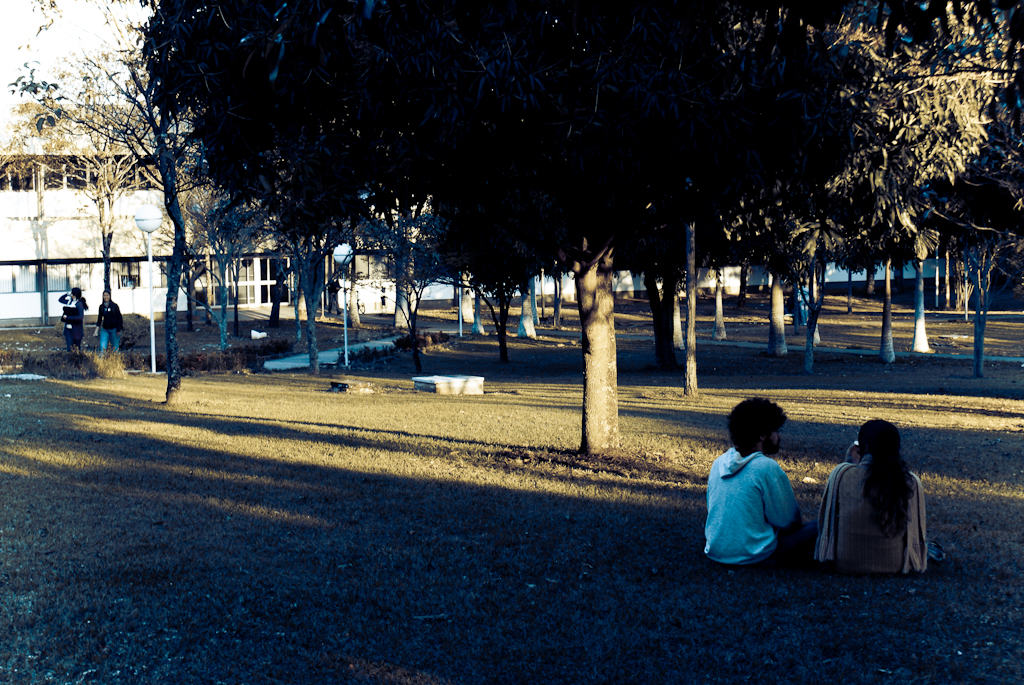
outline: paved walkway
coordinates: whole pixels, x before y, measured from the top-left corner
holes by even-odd
[[[308,369],[310,365],[308,352],[266,361],[264,365],[265,369],[273,371],[286,371]],[[354,343],[350,343],[348,348],[350,360],[358,353],[370,349],[390,349],[399,336],[392,336],[373,341]],[[339,358],[344,365],[344,348],[338,349],[320,350],[318,355],[320,365],[335,365],[339,363]]]

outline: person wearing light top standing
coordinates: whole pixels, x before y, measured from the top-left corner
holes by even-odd
[[[102,295],[103,301],[98,310],[98,317],[94,334],[99,336],[101,354],[105,351],[109,344],[114,352],[118,351],[120,346],[120,333],[123,329],[123,318],[118,305],[112,301],[110,291],[104,291]]]
[[[707,494],[708,514],[705,527],[706,544],[705,553],[711,560],[728,565],[791,565],[812,563],[814,546],[817,535],[817,520],[804,524],[788,476],[771,456],[780,450],[779,432],[787,418],[781,407],[764,398],[750,398],[738,404],[728,416],[728,430],[735,446],[715,460],[709,475]]]

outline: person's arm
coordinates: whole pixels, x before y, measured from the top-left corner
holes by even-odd
[[[763,488],[765,515],[767,522],[777,529],[787,531],[794,530],[802,526],[802,517],[788,476],[776,462],[772,461],[774,467],[768,475]]]
[[[855,440],[848,448],[844,459],[844,463],[859,464],[861,457],[859,442]]]

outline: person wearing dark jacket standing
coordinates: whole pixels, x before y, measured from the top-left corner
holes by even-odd
[[[64,323],[64,335],[68,353],[74,347],[81,351],[81,343],[84,336],[84,315],[88,307],[80,288],[76,287],[69,293],[62,295],[58,300],[64,307],[64,312],[60,320]]]
[[[114,352],[118,351],[120,346],[120,333],[123,329],[123,318],[118,305],[112,301],[110,291],[104,291],[102,295],[103,301],[99,308],[95,334],[100,337],[100,352],[104,353],[109,344]]]

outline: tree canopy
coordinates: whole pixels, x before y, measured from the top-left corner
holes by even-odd
[[[149,28],[146,53],[164,108],[190,114],[211,175],[230,189],[252,195],[299,224],[370,213],[366,200],[401,211],[429,195],[439,207],[474,201],[495,215],[510,195],[549,198],[560,217],[558,233],[513,231],[512,238],[553,253],[575,274],[583,332],[585,379],[582,450],[611,450],[618,445],[612,274],[618,253],[640,255],[666,230],[719,230],[727,223],[739,237],[760,235],[764,244],[792,245],[794,234],[828,224],[843,200],[857,211],[870,205],[874,224],[911,226],[909,194],[930,175],[960,169],[971,143],[941,121],[941,87],[913,89],[899,72],[878,67],[917,59],[923,81],[944,76],[924,73],[951,41],[923,42],[938,31],[951,38],[959,17],[966,35],[947,60],[992,48],[988,37],[1001,36],[1009,65],[1015,65],[1020,21],[999,22],[996,10],[1008,3],[810,2],[633,0],[599,4],[548,0],[495,3],[419,0],[339,5],[326,0],[196,3],[186,0],[161,0]],[[864,36],[842,35],[834,29],[844,12],[859,19]]]

